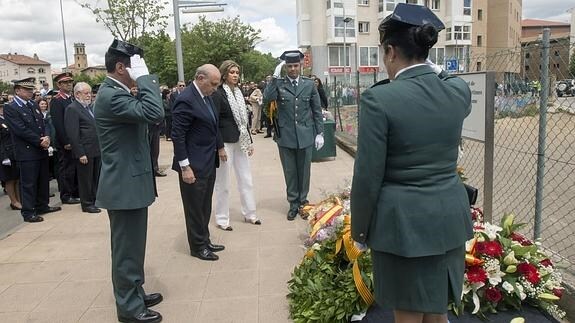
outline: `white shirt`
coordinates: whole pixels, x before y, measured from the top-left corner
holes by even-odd
[[[419,64],[417,64],[406,67],[398,71],[395,76],[395,79],[402,73],[408,70],[419,66],[424,66],[428,64],[422,63]]]
[[[296,83],[296,87],[299,83],[299,75],[298,78],[294,79],[293,79],[288,76],[288,80],[289,79],[291,84],[293,84],[293,81],[297,82]]]
[[[108,75],[107,77],[112,80],[116,82],[117,83],[129,93],[130,93],[130,87],[129,89],[126,85],[119,81]]]

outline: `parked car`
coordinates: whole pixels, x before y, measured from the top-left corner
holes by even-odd
[[[558,81],[556,85],[556,92],[558,97],[567,96],[567,95],[571,96],[575,95],[575,79],[567,79],[559,81]]]

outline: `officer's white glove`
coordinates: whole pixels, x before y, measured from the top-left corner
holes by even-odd
[[[130,63],[131,67],[126,68],[131,78],[135,81],[141,76],[149,75],[149,72],[145,62],[143,58],[142,58],[137,54],[130,57]]]
[[[317,134],[315,138],[315,146],[316,150],[320,150],[323,147],[324,143],[324,139],[323,134]]]
[[[427,65],[431,67],[436,74],[440,74],[443,70],[439,65],[437,65],[434,63],[428,58],[425,62]]]
[[[361,251],[365,251],[369,248],[368,247],[366,244],[355,241],[354,240],[354,244],[357,249]]]
[[[2,160],[2,165],[7,166],[11,166],[11,160],[9,158],[5,158],[7,159]]]
[[[276,67],[274,71],[273,76],[274,78],[278,78],[280,77],[282,68],[286,63],[285,61],[281,61]]]
[[[51,146],[48,147],[48,152],[49,156],[53,156],[54,148]]]

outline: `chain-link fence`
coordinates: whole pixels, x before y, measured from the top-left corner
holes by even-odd
[[[561,267],[565,268],[566,280],[575,287],[575,185],[575,76],[570,72],[575,66],[574,50],[575,46],[568,38],[552,38],[546,43],[540,38],[524,44],[519,48],[480,55],[471,55],[451,62],[450,67],[457,66],[455,72],[495,71],[496,82],[494,140],[492,221],[497,224],[505,213],[515,213],[517,222],[528,223],[522,231],[531,237],[540,238],[544,247],[552,254]],[[357,135],[358,121],[357,96],[371,84],[358,84],[356,74],[350,78],[357,84],[346,82],[354,89],[346,91],[357,95],[346,101],[343,83],[327,84],[332,104],[330,108],[335,115],[338,133],[353,142]],[[460,163],[470,184],[480,188],[479,205],[483,205],[485,143],[464,139],[462,144],[464,153]]]

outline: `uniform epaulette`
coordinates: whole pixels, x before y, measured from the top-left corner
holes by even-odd
[[[386,79],[382,80],[372,85],[371,88],[381,85],[387,84],[391,82],[390,79]]]

